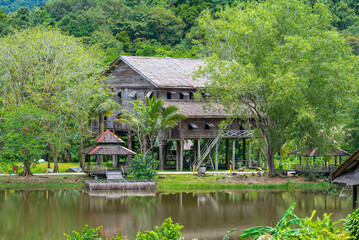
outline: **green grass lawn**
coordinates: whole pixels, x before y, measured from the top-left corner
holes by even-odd
[[[47,161],[46,163],[38,163],[34,164],[31,168],[32,173],[44,173],[48,165]],[[79,167],[79,163],[69,162],[71,163],[58,163],[59,171],[60,173],[64,173],[70,167]],[[53,163],[50,163],[50,168],[53,169],[54,165]]]

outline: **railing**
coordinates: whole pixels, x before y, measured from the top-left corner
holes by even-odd
[[[253,132],[254,131],[246,130],[223,130],[221,136],[223,138],[250,138]]]

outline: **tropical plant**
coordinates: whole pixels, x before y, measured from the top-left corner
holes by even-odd
[[[95,228],[92,228],[88,229],[88,225],[85,225],[85,226],[82,232],[81,233],[74,231],[73,232],[73,236],[67,235],[69,234],[64,233],[64,236],[67,237],[67,240],[100,240],[103,238],[99,237],[99,230],[103,227],[101,226],[100,226],[94,229]],[[124,237],[124,238],[120,235],[119,234],[115,237],[111,238],[113,240],[125,240],[128,238]]]
[[[161,226],[156,226],[154,230],[152,231],[147,231],[143,233],[139,232],[137,233],[136,238],[138,240],[175,240],[185,239],[181,237],[181,231],[183,228],[183,226],[177,223],[173,224],[173,223],[171,218],[167,218],[163,223]]]
[[[146,154],[148,151],[153,150],[154,144],[160,135],[166,132],[176,126],[178,122],[186,118],[186,115],[178,113],[179,108],[175,106],[171,105],[168,106],[164,109],[162,98],[158,99],[153,96],[152,98],[146,97],[144,101],[136,100],[130,103],[132,109],[131,111],[123,110],[121,115],[118,121],[128,126],[132,130],[136,133],[139,138],[141,149],[141,154]]]
[[[307,240],[315,239],[318,240],[341,240],[352,239],[349,235],[348,231],[345,231],[343,226],[337,224],[343,221],[343,219],[332,223],[331,214],[324,213],[322,219],[318,218],[316,221],[312,221],[316,211],[313,211],[312,216],[307,218],[301,219],[301,225],[302,229],[297,235],[293,236],[293,234],[289,239],[288,235],[279,235],[278,240],[296,239]]]
[[[134,175],[136,179],[141,180],[152,180],[156,174],[156,169],[155,158],[150,154],[145,155],[139,154],[138,154],[131,160],[129,164],[130,172]]]
[[[290,229],[291,224],[300,224],[300,219],[294,214],[293,213],[295,207],[295,203],[293,203],[290,207],[285,213],[282,219],[277,223],[276,227],[263,226],[250,228],[250,229],[243,230],[243,234],[239,236],[242,240],[243,239],[251,237],[255,237],[253,239],[255,240],[264,235],[269,235],[275,238],[280,234],[283,235],[284,230],[286,235],[298,234],[299,233],[301,229]]]
[[[352,213],[348,215],[345,221],[345,228],[350,234],[353,238],[358,240],[359,238],[359,210],[357,207]]]

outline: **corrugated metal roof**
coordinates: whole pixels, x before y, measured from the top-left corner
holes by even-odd
[[[223,106],[219,104],[212,104],[211,109],[205,110],[204,111],[203,106],[201,103],[195,102],[164,102],[164,106],[165,108],[169,106],[170,105],[174,105],[178,107],[180,109],[179,112],[186,115],[190,118],[225,118],[229,116],[231,116],[223,111]]]
[[[192,73],[196,70],[201,66],[205,66],[203,60],[197,59],[174,58],[162,57],[149,57],[129,56],[125,56],[121,55],[110,65],[109,69],[103,73],[108,74],[119,64],[120,60],[124,62],[128,65],[134,70],[141,75],[146,79],[157,87],[186,88],[193,88],[204,87],[206,82],[206,78],[199,78],[194,80]]]

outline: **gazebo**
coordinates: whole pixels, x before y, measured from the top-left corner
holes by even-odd
[[[313,164],[314,170],[317,165],[318,167],[320,166],[315,163],[316,157],[324,156],[324,154],[320,153],[316,147],[314,148],[312,148],[307,146],[305,147],[300,149],[296,149],[296,150],[290,152],[289,155],[295,155],[299,156],[300,168],[302,165],[301,158],[302,156],[307,157],[307,158],[312,157],[313,161]],[[341,164],[343,155],[344,156],[350,156],[350,153],[347,152],[341,149],[332,149],[328,155],[334,156],[335,161],[333,167],[336,167],[337,165],[337,159],[339,156],[339,164]],[[323,165],[324,168],[330,169],[330,165],[324,164]]]
[[[330,177],[330,181],[334,183],[343,184],[348,185],[346,186],[351,186],[353,191],[353,208],[357,208],[357,187],[359,184],[359,149],[358,149],[346,160],[332,172],[331,171]]]
[[[123,155],[135,155],[136,153],[129,149],[120,145],[123,141],[117,136],[109,130],[107,130],[98,136],[93,140],[96,144],[85,149],[80,152],[81,154],[85,154],[86,156],[87,167],[85,171],[89,174],[99,175],[103,174],[107,174],[108,170],[101,164],[99,164],[99,160],[97,156],[102,156],[109,155],[113,156],[113,162],[112,169],[119,169],[120,167],[118,156]],[[91,156],[96,156],[95,160],[96,162],[95,166],[90,164],[91,160]],[[126,161],[125,165],[129,164]]]

